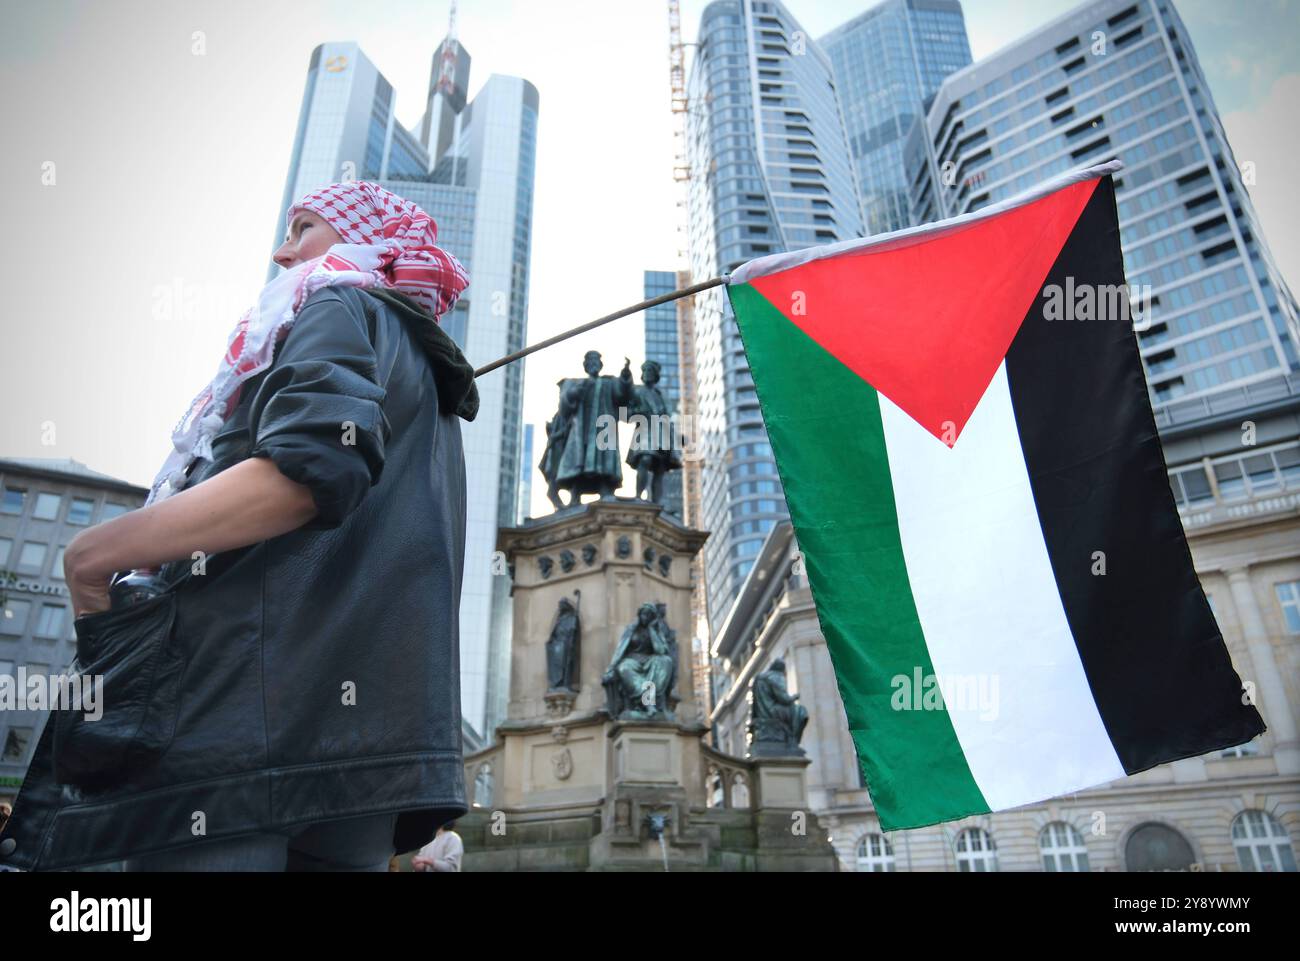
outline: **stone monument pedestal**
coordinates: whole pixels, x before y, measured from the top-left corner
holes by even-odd
[[[692,669],[691,562],[708,535],[683,526],[656,504],[616,497],[571,507],[500,532],[498,544],[512,570],[513,628],[508,719],[497,727],[493,745],[465,758],[472,810],[456,827],[465,842],[464,870],[836,870],[838,863],[823,831],[807,810],[806,757],[740,759],[721,754],[704,743],[708,728],[695,694]],[[612,717],[605,680],[621,638],[646,604],[655,605],[663,633],[675,646],[675,666],[668,690],[639,700]],[[562,598],[576,606],[580,628],[571,648],[560,643],[570,636],[556,627]],[[571,674],[566,688],[547,689],[557,670]]]

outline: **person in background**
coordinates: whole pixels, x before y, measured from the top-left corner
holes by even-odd
[[[422,872],[460,872],[463,849],[463,841],[455,831],[455,822],[451,821],[441,826],[432,841],[418,852],[412,859],[411,863],[414,870]]]

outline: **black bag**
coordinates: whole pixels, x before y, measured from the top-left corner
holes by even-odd
[[[106,788],[157,760],[172,742],[177,717],[179,685],[185,662],[173,635],[176,621],[176,593],[174,587],[142,601],[76,617],[77,655],[69,671],[81,675],[83,692],[97,675],[103,683],[94,707],[99,717],[87,718],[85,705],[53,710],[49,723],[53,725],[52,755],[55,780],[90,790]]]

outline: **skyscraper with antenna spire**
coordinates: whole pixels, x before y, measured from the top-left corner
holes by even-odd
[[[453,144],[459,129],[461,115],[467,103],[467,90],[471,59],[469,53],[459,44],[456,21],[457,8],[454,0],[450,8],[448,32],[434,53],[425,113],[420,123],[420,138],[432,162],[436,162]]]
[[[470,275],[470,286],[440,323],[477,367],[522,347],[526,341],[535,145],[539,100],[536,88],[523,78],[491,74],[471,101],[467,95],[471,57],[458,38],[454,4],[447,32],[433,54],[423,116],[410,130],[395,119],[393,88],[355,43],[325,43],[313,51],[274,243],[277,247],[284,237],[283,210],[305,192],[341,180],[371,180],[427,209],[438,224],[437,243],[460,259]],[[466,552],[460,611],[462,713],[467,722],[490,739],[508,698],[511,609],[508,573],[494,561],[498,528],[515,524],[520,478],[533,467],[522,458],[523,363],[518,362],[479,379],[480,409],[475,421],[463,425],[467,480]]]

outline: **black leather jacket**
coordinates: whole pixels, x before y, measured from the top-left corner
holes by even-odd
[[[142,739],[160,731],[158,756],[137,764],[104,789],[56,783],[51,722],[46,724],[0,843],[2,863],[29,870],[77,867],[252,832],[286,829],[321,820],[399,811],[394,848],[404,853],[430,842],[439,824],[464,813],[458,630],[466,513],[464,461],[458,414],[471,420],[478,406],[471,369],[453,343],[412,300],[387,292],[333,285],[312,293],[268,371],[245,383],[238,406],[214,439],[212,459],[195,462],[187,487],[251,456],[269,456],[285,475],[309,486],[320,513],[304,527],[267,541],[207,558],[202,574],[187,559],[164,566],[175,610],[159,648],[158,681],[146,701]],[[78,636],[119,629],[134,616],[132,608],[77,618]],[[118,707],[106,694],[105,719]]]

